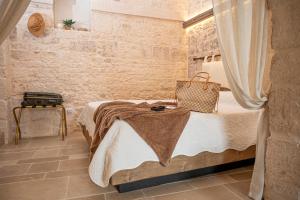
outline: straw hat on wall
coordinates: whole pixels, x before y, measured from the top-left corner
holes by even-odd
[[[29,18],[27,23],[28,29],[34,36],[39,37],[43,36],[45,33],[45,21],[43,17],[40,13],[33,13]]]

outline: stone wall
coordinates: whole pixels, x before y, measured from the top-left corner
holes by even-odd
[[[7,135],[9,131],[9,125],[10,127],[9,120],[9,113],[8,113],[10,89],[10,82],[11,84],[9,68],[10,62],[9,49],[9,45],[7,41],[5,41],[0,47],[0,144],[1,144],[5,143],[5,135]]]
[[[53,20],[52,4],[35,1],[31,3],[25,14],[7,41],[9,43],[12,77],[11,98],[12,104],[9,108],[11,111],[12,106],[19,104],[23,91],[46,91],[62,93],[68,113],[68,121],[72,131],[76,128],[76,118],[81,109],[87,102],[105,99],[160,99],[173,97],[176,79],[183,79],[187,76],[186,57],[187,48],[185,34],[180,21],[116,13],[92,9],[92,32],[58,30],[50,27],[44,37],[38,38],[31,35],[27,29],[27,20],[32,12],[41,12]],[[26,137],[57,134],[58,130],[50,127],[58,127],[60,121],[55,118],[59,113],[53,112],[38,111],[34,115],[30,112],[25,113],[22,123],[23,133]],[[13,138],[11,133],[9,139]]]
[[[197,71],[201,71],[201,68],[203,60],[194,61],[193,58],[206,56],[220,54],[218,45],[216,27],[214,18],[211,17],[190,27],[186,29],[188,44],[188,73],[190,77]],[[212,0],[189,0],[189,18],[193,17],[207,10],[212,7]]]
[[[300,5],[298,0],[278,1],[280,0],[269,0],[269,4],[272,12],[272,22],[273,26],[272,35],[272,47],[275,53],[272,61],[271,72],[271,76],[272,88],[269,102],[270,114],[270,129],[271,135],[267,142],[266,169],[266,179],[265,200],[299,200],[300,196],[300,105],[300,39],[299,35],[300,29]]]

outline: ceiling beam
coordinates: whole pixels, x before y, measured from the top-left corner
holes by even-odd
[[[186,28],[193,25],[206,19],[212,16],[213,16],[213,8],[210,9],[188,20],[183,22],[183,28]]]

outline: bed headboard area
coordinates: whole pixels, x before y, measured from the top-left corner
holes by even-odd
[[[204,62],[202,64],[202,71],[207,72],[211,75],[210,81],[215,82],[216,82],[220,83],[223,88],[230,88],[226,77],[225,71],[223,66],[222,61],[215,61],[214,56],[212,56],[212,58],[210,62],[207,61],[207,57],[204,58]]]

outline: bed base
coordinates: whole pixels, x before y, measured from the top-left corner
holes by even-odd
[[[123,193],[145,188],[159,185],[169,183],[175,182],[197,177],[220,172],[237,168],[246,166],[253,165],[255,160],[254,158],[250,158],[252,159],[243,160],[235,162],[209,167],[194,170],[183,172],[168,175],[157,177],[150,178],[146,179],[118,185],[115,185],[119,193]]]
[[[124,192],[157,185],[170,182],[182,180],[189,178],[217,172],[252,164],[255,157],[256,146],[253,145],[242,151],[231,149],[229,149],[221,153],[202,152],[192,157],[181,155],[173,158],[167,167],[163,167],[159,162],[149,161],[143,163],[136,168],[117,172],[110,178],[111,185],[116,186],[119,192]],[[90,146],[91,139],[85,126],[81,125],[84,136]]]

